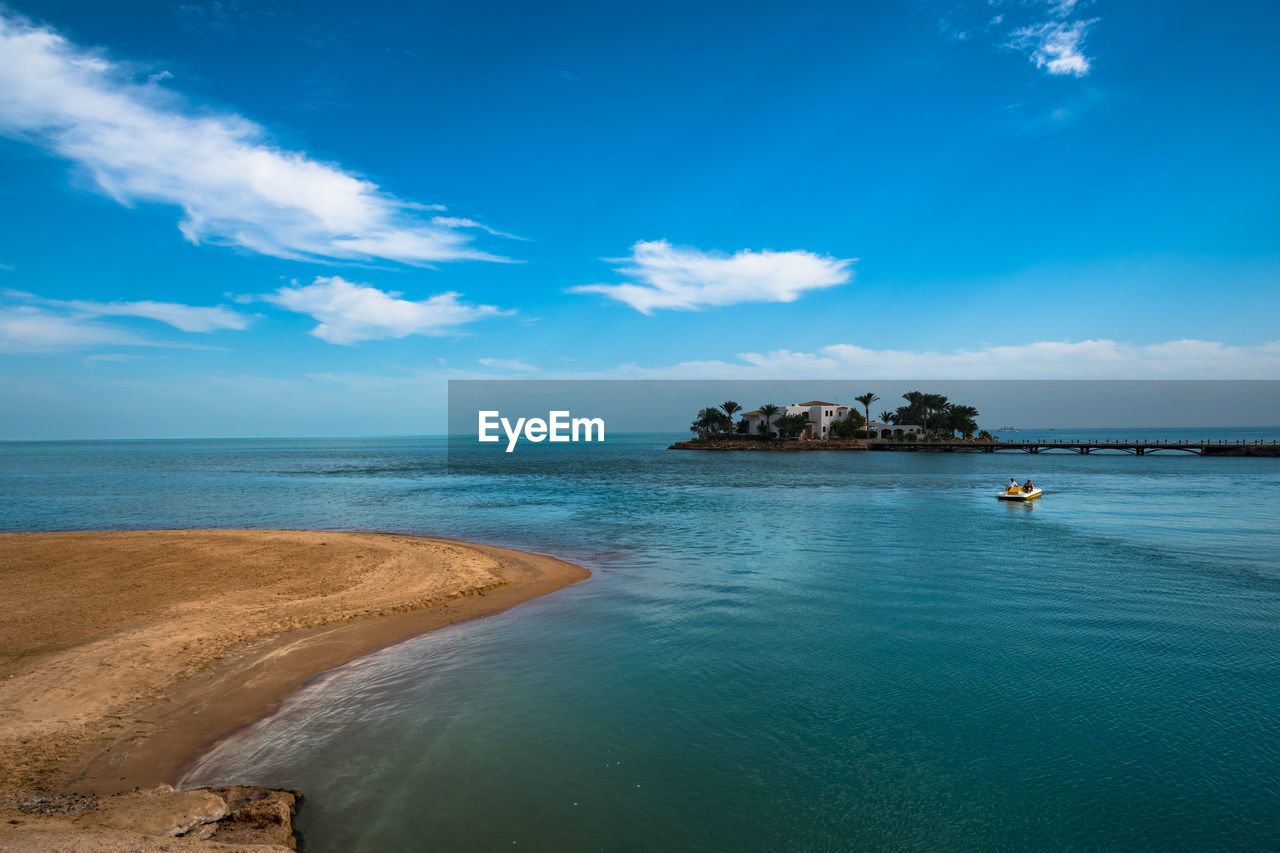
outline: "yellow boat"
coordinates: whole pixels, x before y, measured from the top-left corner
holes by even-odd
[[[1041,488],[1034,488],[1030,491],[1025,491],[1020,488],[1009,489],[997,494],[997,499],[1008,501],[1027,501],[1039,498],[1042,494]]]

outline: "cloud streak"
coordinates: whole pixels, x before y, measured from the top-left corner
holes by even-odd
[[[186,332],[207,333],[224,330],[242,330],[248,327],[253,317],[222,307],[191,306],[175,303],[148,301],[116,301],[107,303],[81,300],[52,300],[15,290],[7,290],[2,293],[15,304],[0,305],[0,353],[43,353],[81,349],[104,345],[143,346],[188,346],[184,344],[152,341],[120,326],[95,322],[100,317],[120,317],[150,319]]]
[[[118,301],[105,303],[79,300],[67,301],[42,300],[43,304],[61,306],[88,315],[147,318],[167,324],[182,331],[197,333],[209,333],[221,330],[242,330],[247,328],[252,317],[220,306],[213,307],[193,306],[148,300],[131,302]]]
[[[1036,66],[1052,75],[1085,77],[1091,69],[1091,62],[1082,51],[1086,34],[1096,19],[1071,21],[1052,20],[1014,30],[1005,43],[1006,46],[1025,53]]]
[[[263,128],[238,114],[198,110],[160,85],[166,78],[161,72],[140,83],[134,69],[74,44],[56,33],[0,9],[0,134],[34,144],[74,163],[100,190],[124,205],[147,202],[175,205],[184,211],[179,230],[192,243],[216,243],[276,257],[362,261],[381,259],[416,264],[470,259],[502,260],[473,246],[471,232],[480,225],[470,220],[427,217],[423,211],[442,208],[403,201],[337,166],[273,146]]]
[[[463,303],[456,292],[444,292],[419,301],[403,299],[401,292],[383,291],[368,285],[351,282],[335,277],[317,277],[311,285],[280,288],[273,293],[257,298],[286,310],[307,315],[319,322],[310,333],[332,344],[349,345],[367,340],[396,339],[412,335],[440,336],[459,333],[461,326],[487,318],[514,314],[494,306]]]
[[[647,315],[659,309],[696,310],[745,302],[793,302],[807,291],[833,287],[851,281],[853,259],[843,260],[799,250],[779,252],[743,250],[731,255],[704,252],[698,249],[672,246],[665,241],[640,241],[633,245],[631,258],[611,261],[625,265],[616,271],[634,281],[622,284],[593,284],[568,288],[572,293],[599,293],[624,303]]]
[[[731,378],[1060,379],[1280,379],[1280,340],[1249,346],[1229,345],[1217,342],[1185,339],[1141,346],[1109,340],[1049,341],[1010,346],[993,346],[947,351],[875,350],[848,344],[833,344],[812,352],[784,350],[739,353],[736,360],[691,361],[655,369],[626,364],[609,372],[616,378]]]
[[[88,319],[49,311],[35,306],[0,306],[0,354],[28,354],[51,353],[105,345],[116,346],[148,346],[153,344],[129,331],[112,326],[95,323]]]
[[[1280,340],[1244,346],[1188,339],[1141,345],[1102,339],[1077,341],[1044,341],[1012,346],[990,346],[950,350],[871,349],[848,344],[834,344],[809,352],[782,349],[764,353],[744,352],[731,359],[713,359],[654,366],[626,363],[603,369],[581,370],[551,370],[535,368],[525,373],[528,378],[549,379],[926,379],[949,380],[1009,379],[1280,379]],[[501,378],[492,369],[514,366],[496,359],[479,360],[489,371],[442,368],[425,369],[403,376],[382,376],[370,373],[314,374],[312,378],[345,383],[353,388],[380,387],[387,392],[434,380]]]
[[[487,368],[495,370],[526,372],[535,372],[539,370],[536,366],[517,359],[481,358],[477,362]]]
[[[1085,42],[1089,32],[1098,19],[1081,17],[1080,13],[1093,0],[986,0],[986,2],[964,2],[953,7],[939,20],[939,28],[951,40],[968,41],[976,34],[986,34],[1003,48],[1024,54],[1035,67],[1052,76],[1086,77],[1092,70],[1092,60],[1085,52]]]

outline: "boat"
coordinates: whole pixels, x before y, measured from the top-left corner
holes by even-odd
[[[1042,489],[1037,487],[1029,491],[1025,491],[1018,489],[1015,493],[1008,490],[1003,491],[997,494],[998,499],[1006,501],[1029,501],[1038,498],[1042,495]]]
[[[1016,432],[1019,430],[1014,426],[1002,426],[997,429],[997,432]]]

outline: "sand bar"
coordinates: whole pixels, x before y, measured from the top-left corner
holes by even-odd
[[[314,675],[377,649],[458,621],[489,615],[588,577],[585,569],[553,558],[487,546],[388,534],[257,530],[0,533],[0,795],[34,791],[105,793],[175,782],[192,759],[219,739],[266,714]]]

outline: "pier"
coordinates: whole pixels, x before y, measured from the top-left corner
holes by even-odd
[[[1084,454],[1099,452],[1116,452],[1142,456],[1155,454],[1227,457],[1280,457],[1280,441],[1272,440],[1117,440],[1037,440],[1031,439],[1010,441],[965,439],[910,440],[769,440],[726,437],[675,442],[669,449],[715,451],[859,451],[906,452],[972,452],[983,453],[1018,452],[1035,454],[1052,452]]]
[[[1280,445],[1277,441],[1215,440],[1196,441],[1136,440],[1049,440],[1041,439],[1013,441],[949,440],[937,441],[869,441],[866,449],[874,451],[977,452],[987,453],[1006,452],[1040,453],[1059,452],[1088,454],[1100,451],[1120,452],[1139,456],[1158,453],[1232,457],[1280,457]]]

